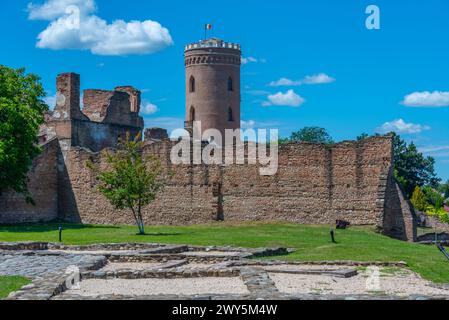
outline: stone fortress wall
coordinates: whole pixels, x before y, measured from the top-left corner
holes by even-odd
[[[143,211],[146,224],[178,225],[208,223],[218,220],[231,222],[252,221],[283,221],[308,224],[334,224],[336,219],[343,219],[355,225],[375,225],[386,234],[402,240],[414,240],[416,236],[416,225],[413,210],[393,177],[392,137],[372,137],[359,142],[347,141],[330,146],[306,143],[283,145],[279,151],[279,170],[275,176],[261,176],[257,165],[173,165],[170,160],[170,151],[174,143],[159,131],[153,129],[146,132],[147,139],[144,153],[158,156],[165,169],[173,173],[166,187],[154,202]],[[138,115],[140,103],[140,92],[130,87],[119,87],[112,91],[89,90],[85,92],[84,107],[81,112],[79,101],[79,76],[75,74],[63,74],[58,77],[58,102],[54,112],[49,114],[40,138],[45,151],[36,159],[30,174],[30,190],[35,198],[37,206],[28,205],[20,195],[8,193],[0,196],[0,223],[7,224],[58,220],[63,221],[102,224],[134,224],[129,212],[114,210],[96,188],[96,181],[86,164],[88,160],[104,164],[103,155],[98,151],[115,146],[118,138],[129,132],[134,135],[143,130],[143,121]]]

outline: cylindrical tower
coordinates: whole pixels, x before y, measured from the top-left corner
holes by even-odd
[[[225,42],[219,39],[213,38],[196,43],[190,44],[185,47],[186,88],[186,128],[191,129],[194,121],[201,121],[201,134],[208,129],[218,129],[224,138],[225,129],[240,129],[240,104],[241,98],[240,87],[241,45]]]

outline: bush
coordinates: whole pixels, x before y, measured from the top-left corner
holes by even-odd
[[[443,222],[449,224],[449,217],[448,212],[441,208],[436,208],[433,206],[429,206],[426,211],[426,214],[430,216],[437,217]]]
[[[416,186],[414,191],[412,195],[411,202],[416,210],[423,212],[427,209],[429,205],[426,195],[424,194],[419,186]]]

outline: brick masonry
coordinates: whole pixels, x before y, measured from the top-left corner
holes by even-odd
[[[375,225],[386,234],[402,240],[416,240],[416,224],[413,210],[393,177],[392,141],[390,136],[369,138],[359,142],[346,141],[331,146],[306,143],[285,145],[280,148],[278,173],[273,176],[261,176],[257,165],[172,165],[169,155],[174,143],[166,139],[165,133],[159,130],[147,131],[147,141],[144,154],[158,156],[166,171],[174,174],[168,178],[167,185],[155,201],[144,210],[145,224],[178,225],[208,223],[218,220],[233,222],[250,221],[283,221],[306,224],[333,224],[338,219],[348,220],[353,225]],[[79,100],[79,75],[69,73],[60,75],[57,80],[58,100],[55,110],[48,115],[40,137],[44,150],[30,172],[30,190],[38,205],[34,207],[26,204],[21,197],[13,194],[0,195],[0,224],[60,220],[72,222],[103,224],[134,224],[129,212],[115,210],[96,189],[96,181],[85,163],[90,160],[104,166],[104,157],[98,151],[115,146],[118,138],[129,132],[134,135],[142,131],[144,122],[138,115],[140,99],[140,92],[130,87],[118,87],[113,91],[87,90],[84,97],[84,109],[80,111]]]
[[[376,225],[386,233],[404,240],[411,240],[415,238],[415,228],[412,210],[392,176],[391,141],[390,137],[376,137],[360,142],[343,142],[332,147],[316,144],[293,144],[282,147],[279,154],[279,170],[275,176],[260,176],[258,165],[232,165],[228,166],[204,165],[172,165],[169,158],[172,142],[166,141],[147,145],[144,152],[149,155],[157,155],[167,170],[174,174],[169,179],[166,187],[157,200],[144,210],[146,224],[178,225],[206,223],[220,219],[231,222],[250,221],[284,221],[307,224],[333,224],[337,218],[349,221],[354,225]],[[95,179],[85,165],[87,160],[93,160],[99,163],[104,163],[101,155],[90,153],[83,149],[75,148],[68,153],[67,169],[72,184],[68,191],[72,193],[75,203],[66,205],[73,210],[64,209],[65,219],[78,222],[95,223],[131,224],[133,221],[129,213],[113,210],[101,194],[95,191]],[[217,195],[217,185],[220,190]]]

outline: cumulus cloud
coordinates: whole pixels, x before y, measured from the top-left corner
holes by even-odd
[[[157,52],[173,44],[169,31],[159,23],[151,20],[126,22],[122,20],[117,20],[109,24],[101,18],[93,14],[96,8],[94,0],[87,1],[75,0],[49,0],[42,5],[28,4],[29,19],[35,20],[39,19],[51,21],[48,27],[38,35],[37,48],[58,50],[67,49],[90,50],[93,54],[102,55],[113,55],[146,54]]]
[[[242,63],[242,64],[257,63],[266,63],[266,59],[262,58],[258,59],[260,58],[251,57],[252,56],[248,57],[244,57],[241,59]]]
[[[141,113],[144,115],[151,115],[157,112],[158,111],[158,107],[154,104],[148,101],[146,101],[144,100],[141,107]]]
[[[71,12],[78,10],[81,14],[86,15],[92,13],[96,11],[96,5],[94,0],[49,0],[43,4],[37,5],[33,3],[28,3],[29,20],[46,20],[51,21]]]
[[[432,153],[443,151],[449,151],[449,146],[445,145],[441,146],[430,146],[420,147],[419,150],[420,152],[425,153],[427,154]]]
[[[445,107],[449,106],[449,92],[433,91],[435,92],[424,91],[426,92],[415,92],[411,94],[407,95],[401,103],[406,106],[413,107]]]
[[[289,90],[285,93],[279,92],[275,94],[271,95],[268,96],[268,101],[263,102],[262,105],[265,106],[273,106],[271,105],[280,106],[285,106],[298,107],[302,105],[305,101],[306,100],[299,95],[294,92],[294,90]]]
[[[324,73],[321,73],[313,75],[307,76],[304,78],[300,80],[292,80],[288,78],[280,78],[279,80],[270,82],[269,86],[275,87],[284,86],[295,86],[308,85],[325,84],[335,82],[336,80],[335,78],[331,77]]]
[[[377,128],[376,131],[378,133],[384,134],[392,132],[395,132],[399,134],[411,134],[420,133],[423,131],[432,129],[428,126],[411,123],[407,123],[402,119],[398,119],[393,121],[384,123],[381,127]]]
[[[55,108],[56,104],[56,95],[47,95],[43,100],[48,106],[50,110],[53,110]]]
[[[286,86],[298,86],[302,84],[302,81],[300,80],[295,81],[287,78],[280,78],[280,79],[276,81],[273,81],[268,85],[273,87]]]
[[[331,77],[324,73],[320,73],[320,74],[313,75],[311,76],[307,76],[303,79],[303,83],[306,84],[312,85],[315,84],[324,84],[331,83],[336,81],[336,79]]]

